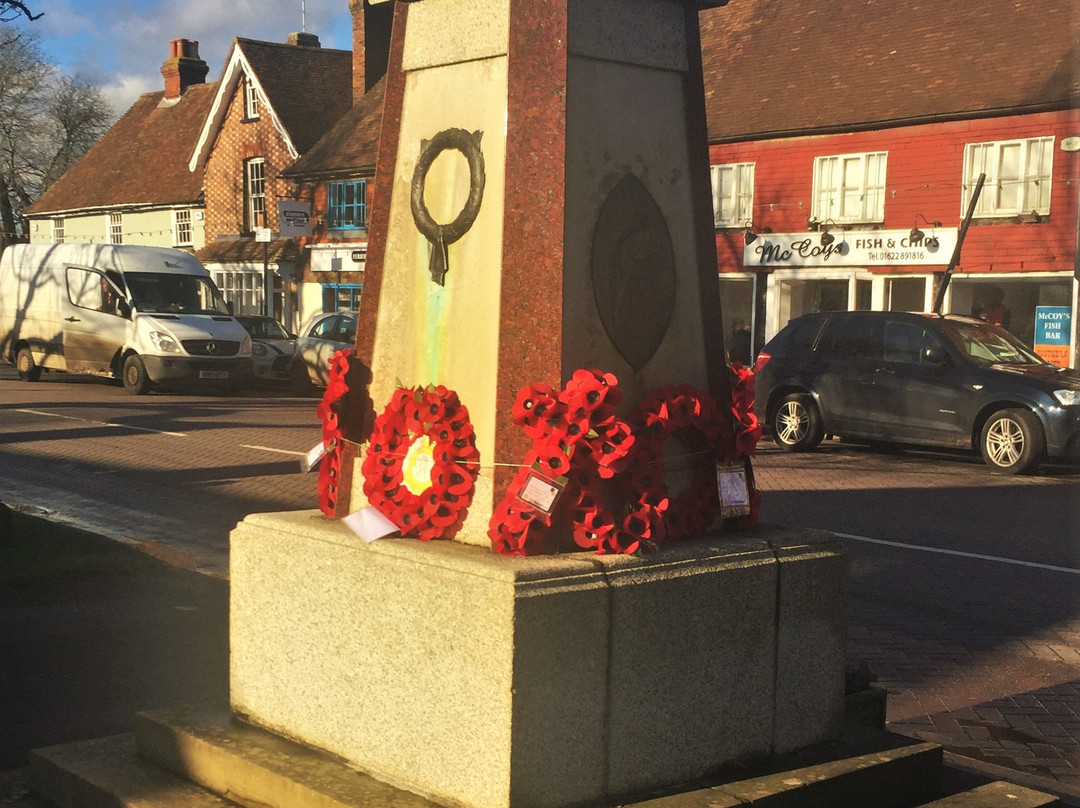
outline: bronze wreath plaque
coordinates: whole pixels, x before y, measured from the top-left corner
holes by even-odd
[[[458,128],[442,130],[432,138],[421,142],[421,153],[413,174],[411,189],[411,209],[415,224],[432,246],[429,268],[433,282],[441,286],[445,285],[445,276],[448,270],[448,246],[462,237],[473,225],[482,201],[485,182],[484,160],[480,145],[482,131],[471,132]],[[424,200],[427,173],[438,156],[450,148],[462,153],[468,162],[470,174],[469,196],[464,207],[454,220],[448,224],[440,224],[432,218]]]
[[[675,308],[676,282],[675,260],[670,232],[664,215],[646,186],[635,175],[627,174],[611,191],[602,205],[593,235],[590,270],[595,302],[603,326],[616,350],[634,370],[641,370],[656,352],[668,331]]]

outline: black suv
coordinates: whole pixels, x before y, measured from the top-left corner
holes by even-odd
[[[979,449],[990,468],[1012,475],[1033,470],[1044,457],[1076,459],[1080,451],[1080,373],[1048,364],[1007,331],[972,317],[862,311],[811,314],[793,320],[765,346],[757,359],[756,411],[781,448],[795,452],[814,449],[826,434],[883,444],[917,444]]]

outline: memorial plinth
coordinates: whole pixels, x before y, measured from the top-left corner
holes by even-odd
[[[518,391],[534,383],[560,388],[580,369],[616,375],[625,418],[655,389],[680,384],[710,394],[725,414],[733,403],[723,348],[697,21],[701,0],[416,0],[396,3],[356,350],[373,375],[369,396],[380,411],[400,388],[452,390],[469,412],[480,473],[455,542],[385,539],[366,546],[343,524],[316,513],[252,515],[235,529],[231,544],[231,698],[234,712],[262,727],[330,752],[377,777],[446,804],[471,808],[548,808],[603,803],[687,781],[735,761],[783,753],[831,737],[843,717],[848,560],[838,542],[826,536],[785,531],[715,534],[669,544],[641,557],[573,553],[517,558],[497,557],[489,547],[489,521],[532,444],[511,414]],[[367,504],[351,454],[368,436],[347,434],[335,510],[340,517]],[[371,473],[373,498],[396,489],[396,478]],[[364,423],[351,395],[341,423]]]
[[[644,558],[585,554],[507,559],[461,543],[391,540],[365,545],[343,525],[314,512],[252,515],[235,529],[231,546],[231,697],[233,710],[253,723],[340,756],[365,772],[443,803],[478,808],[538,808],[601,803],[695,778],[733,761],[780,754],[828,737],[837,730],[843,707],[848,560],[837,540],[814,531],[755,531],[739,537],[708,537]]]

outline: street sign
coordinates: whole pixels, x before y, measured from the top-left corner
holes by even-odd
[[[255,235],[255,241],[258,243],[267,243],[272,241],[272,230],[269,228],[257,228],[254,229]]]
[[[308,202],[294,201],[278,201],[279,228],[282,236],[287,238],[294,237],[310,237],[312,233],[310,206]]]

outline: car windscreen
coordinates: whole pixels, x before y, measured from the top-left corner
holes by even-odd
[[[129,292],[137,310],[146,313],[203,314],[229,314],[227,305],[217,289],[208,278],[202,276],[167,273],[141,272],[129,272],[125,275]]]
[[[253,338],[259,339],[282,340],[292,339],[285,329],[276,320],[261,318],[238,317],[237,318]]]
[[[998,364],[1043,364],[1044,360],[1034,353],[1009,332],[989,324],[958,322],[950,322],[945,330],[952,343],[967,357],[977,364],[988,366]]]

